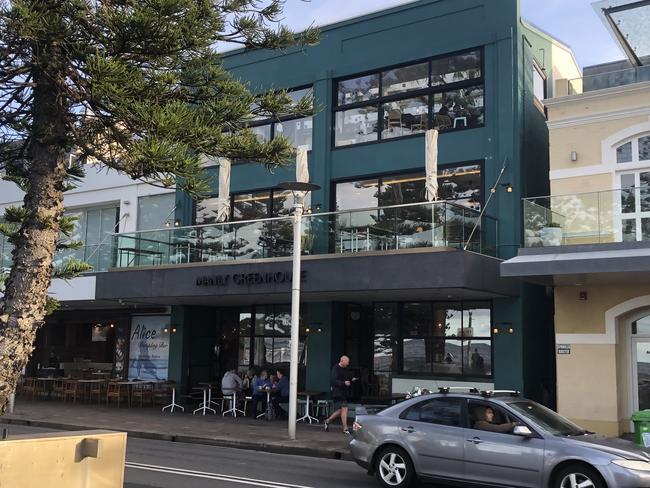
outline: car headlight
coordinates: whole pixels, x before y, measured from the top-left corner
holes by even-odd
[[[622,467],[633,470],[644,471],[650,471],[650,462],[639,460],[618,459],[611,461],[615,464]]]

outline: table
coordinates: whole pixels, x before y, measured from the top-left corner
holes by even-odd
[[[166,411],[165,410],[165,409],[170,408],[170,413],[173,413],[174,409],[174,407],[178,407],[179,408],[184,412],[184,407],[180,405],[175,402],[176,394],[176,387],[175,385],[171,385],[172,391],[172,397],[171,402],[170,404],[163,407],[162,408],[162,412]]]
[[[297,422],[304,421],[309,421],[310,425],[314,420],[316,423],[320,423],[318,419],[310,415],[310,405],[311,403],[310,398],[313,396],[318,396],[323,392],[317,391],[304,391],[297,394],[300,396],[305,396],[306,398],[305,411],[305,415],[297,420]]]
[[[205,386],[208,388],[207,405],[209,408],[211,404],[213,404],[221,409],[223,409],[223,405],[224,404],[220,405],[212,400],[212,390],[214,387],[218,387],[220,386],[220,382],[199,382],[200,387],[201,386]]]
[[[216,414],[216,410],[208,406],[208,393],[211,389],[207,386],[198,386],[191,389],[196,390],[201,390],[203,393],[203,401],[198,408],[193,411],[193,416],[198,411],[202,411],[204,416],[208,410],[215,414]]]
[[[265,411],[257,415],[256,418],[260,418],[261,417],[266,416],[271,400],[271,392],[274,390],[271,388],[260,388],[260,390],[266,392],[267,397],[267,401],[266,403],[267,407]]]
[[[233,417],[237,417],[237,412],[241,412],[241,414],[245,416],[245,412],[242,410],[237,408],[237,393],[243,391],[240,389],[221,389],[225,399],[226,395],[232,395],[231,408],[228,410],[223,411],[222,416],[224,416],[229,413],[233,413]]]

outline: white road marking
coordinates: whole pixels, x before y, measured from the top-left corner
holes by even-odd
[[[308,486],[291,484],[271,481],[248,478],[217,473],[213,473],[179,468],[130,462],[126,462],[125,465],[128,468],[166,473],[170,474],[216,480],[269,488],[313,488]]]

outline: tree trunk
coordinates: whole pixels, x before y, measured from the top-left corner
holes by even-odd
[[[65,79],[64,59],[55,39],[34,48],[37,66],[32,71],[34,83],[33,122],[33,139],[30,143],[28,156],[30,161],[29,188],[24,198],[24,207],[29,213],[21,228],[13,253],[13,265],[6,283],[4,298],[0,299],[0,415],[4,414],[9,396],[14,392],[22,370],[27,364],[34,347],[36,332],[43,323],[46,312],[46,302],[52,274],[52,263],[59,234],[60,219],[63,214],[63,192],[66,179],[66,138],[67,100],[61,89]]]

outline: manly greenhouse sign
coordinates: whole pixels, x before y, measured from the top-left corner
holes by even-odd
[[[196,286],[206,287],[219,286],[227,286],[231,284],[238,286],[244,286],[268,284],[290,284],[294,273],[290,272],[278,271],[280,272],[267,272],[261,273],[257,272],[247,273],[238,273],[214,275],[207,275],[196,277]],[[301,271],[301,281],[306,280],[306,271]]]

